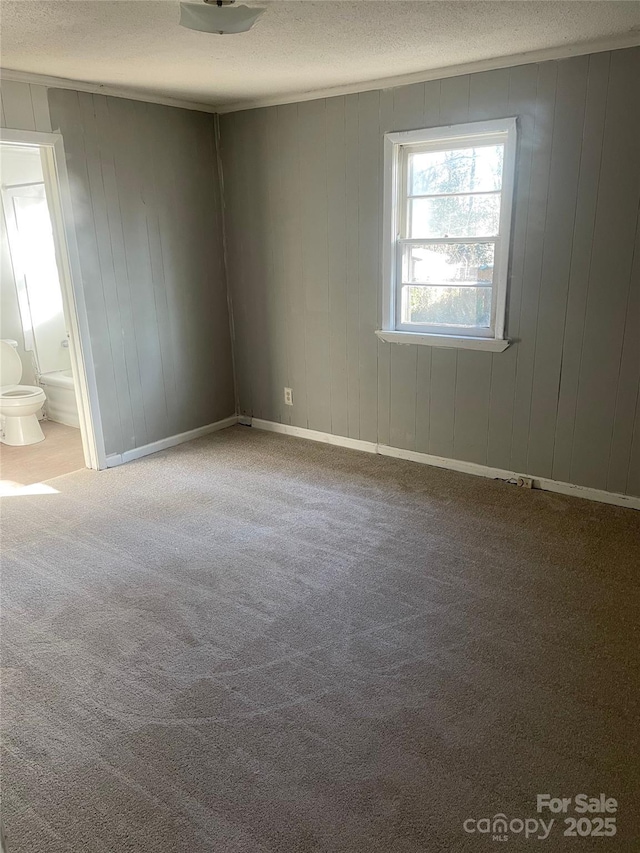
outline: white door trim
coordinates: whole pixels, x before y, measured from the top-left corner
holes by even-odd
[[[63,142],[61,134],[0,128],[0,142],[39,148],[42,153],[42,163],[46,193],[53,225],[56,252],[65,316],[68,327],[70,354],[76,392],[84,454],[86,466],[99,471],[107,467],[106,456],[86,307]]]

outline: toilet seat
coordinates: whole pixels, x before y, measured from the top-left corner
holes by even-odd
[[[7,407],[18,406],[27,402],[35,402],[41,398],[43,403],[47,397],[41,388],[35,386],[31,386],[12,384],[0,388],[0,406]]]

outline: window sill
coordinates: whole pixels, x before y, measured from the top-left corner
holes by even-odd
[[[478,337],[446,335],[386,330],[376,330],[375,334],[382,340],[389,343],[426,345],[435,347],[458,348],[480,350],[492,352],[503,352],[510,344],[510,340]]]

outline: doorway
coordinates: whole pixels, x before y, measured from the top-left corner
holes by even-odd
[[[34,485],[84,467],[99,469],[105,466],[92,362],[86,358],[90,348],[79,275],[73,275],[73,267],[79,268],[63,160],[61,166],[62,141],[58,134],[40,134],[3,131],[0,147],[2,270],[0,281],[0,368],[2,375],[0,394],[0,495],[33,493]]]

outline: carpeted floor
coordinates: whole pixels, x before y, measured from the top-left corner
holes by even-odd
[[[563,814],[543,843],[511,831],[510,843],[580,851],[637,850],[640,782],[638,755],[638,588],[640,513],[262,432],[239,426],[101,474],[83,470],[50,482],[59,493],[3,500],[3,805],[8,853],[267,853],[403,853],[480,850],[492,847],[491,835],[465,832],[462,821],[505,813],[509,819],[536,818],[536,795],[606,794],[619,800],[616,838],[564,838]]]

